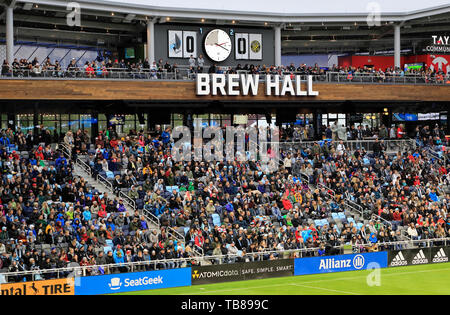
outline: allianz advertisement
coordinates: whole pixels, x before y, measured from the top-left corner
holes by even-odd
[[[79,279],[79,284],[75,286],[75,295],[89,295],[110,294],[146,290],[158,289],[174,287],[189,286],[191,285],[191,268],[182,268],[178,269],[155,271],[130,273],[106,275],[99,276],[83,277]]]
[[[376,264],[377,268],[387,268],[387,259],[388,257],[387,252],[372,252],[374,253],[351,254],[347,255],[327,256],[303,258],[295,259],[294,276],[324,273],[349,271],[362,270],[368,269],[368,265],[372,266]]]

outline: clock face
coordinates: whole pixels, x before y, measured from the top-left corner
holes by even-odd
[[[209,32],[206,37],[204,46],[207,56],[212,60],[216,62],[221,62],[225,60],[230,56],[232,48],[232,43],[230,38],[228,34],[224,31],[219,29],[216,29]]]

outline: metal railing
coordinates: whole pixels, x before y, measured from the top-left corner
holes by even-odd
[[[80,80],[92,80],[96,79],[103,80],[153,80],[157,79],[162,80],[193,80],[195,74],[187,68],[181,67],[176,69],[176,71],[168,71],[165,69],[160,70],[142,69],[132,69],[112,68],[90,71],[80,69],[68,70],[43,70],[37,71],[26,69],[15,69],[7,75],[2,75],[1,79],[57,79]]]
[[[139,68],[140,69],[116,68],[107,68],[95,69],[88,71],[82,68],[77,68],[62,70],[46,69],[42,70],[18,69],[14,69],[7,74],[3,74],[0,78],[5,79],[47,79],[92,80],[96,79],[101,80],[169,80],[190,81],[196,79],[197,73],[186,66],[180,65],[175,70]],[[308,73],[296,71],[290,71],[283,69],[280,75],[293,76],[295,81],[296,76],[300,76],[301,80],[306,80],[307,76],[312,76],[314,82],[336,83],[343,84],[353,83],[362,84],[421,84],[444,85],[449,84],[450,75],[408,74],[389,74],[358,72],[349,73],[347,72],[335,72],[329,71],[322,73]],[[257,73],[261,82],[266,80],[267,75],[279,75],[280,71],[274,71],[270,73]],[[228,73],[232,67],[219,67],[219,73]],[[241,70],[232,70],[233,73],[244,74],[251,74],[251,71]]]
[[[390,139],[382,140],[382,139],[378,141],[385,146],[385,152],[395,152],[408,150],[412,150],[414,151],[417,147],[416,141],[413,139],[402,139],[398,140]],[[367,151],[373,151],[373,147],[376,142],[372,137],[371,139],[357,140],[343,140],[342,141],[347,151],[354,151],[358,149],[363,149]],[[317,143],[322,141],[288,141],[286,142],[280,142],[279,145],[283,150],[298,150],[300,149],[305,150],[310,149]],[[334,141],[329,140],[321,140],[327,143],[331,142],[334,146],[342,140],[336,140]]]
[[[82,277],[89,276],[93,270],[103,269],[105,273],[124,273],[148,270],[174,269],[166,267],[174,265],[178,268],[186,267],[192,264],[197,265],[208,264],[212,262],[216,264],[226,264],[235,262],[239,260],[253,259],[259,261],[265,260],[269,255],[273,254],[283,258],[294,257],[302,258],[301,257],[316,255],[320,248],[300,248],[302,249],[282,250],[269,250],[261,252],[242,254],[236,254],[200,256],[193,256],[185,258],[170,259],[136,262],[129,262],[116,264],[85,266],[74,266],[63,268],[57,268],[17,272],[1,273],[0,277],[3,276],[7,279],[14,278],[22,278],[28,276],[34,277],[37,275],[48,275],[54,278],[64,278],[77,276]],[[334,247],[342,254],[344,245]],[[205,263],[205,259],[209,261]]]
[[[62,268],[57,268],[16,272],[9,272],[0,274],[0,284],[3,283],[21,281],[25,278],[31,278],[30,280],[83,277],[93,275],[98,275],[100,268],[106,274],[125,273],[152,270],[170,269],[187,267],[193,265],[200,265],[207,260],[215,264],[226,264],[238,262],[257,261],[265,260],[272,254],[278,256],[279,259],[294,258],[300,258],[314,256],[318,256],[318,252],[321,248],[306,248],[287,250],[269,250],[261,252],[242,254],[231,254],[225,255],[181,258],[150,261],[132,262],[114,264],[86,266],[73,266]],[[391,242],[377,242],[378,250],[398,250],[439,246],[450,246],[450,238],[433,238],[435,239],[411,240]],[[364,243],[360,244],[352,244],[350,251],[354,253],[359,252],[367,251],[373,248],[374,243]],[[335,254],[344,254],[346,245],[334,246]]]

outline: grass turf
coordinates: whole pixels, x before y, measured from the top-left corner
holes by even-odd
[[[371,272],[366,270],[337,273],[320,274],[258,280],[252,280],[203,285],[197,285],[189,287],[182,287],[124,293],[130,295],[369,295],[374,294],[389,295],[393,294],[406,295],[420,294],[450,295],[450,262],[440,264],[434,264],[404,267],[385,268],[380,270],[380,286],[369,286],[366,279]]]

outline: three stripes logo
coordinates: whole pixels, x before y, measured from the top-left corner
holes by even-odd
[[[404,266],[408,265],[408,263],[404,257],[403,253],[401,251],[397,253],[397,254],[392,261],[391,260],[390,266],[394,267],[395,266]]]
[[[412,261],[413,266],[414,265],[423,264],[428,264],[429,261],[428,260],[425,256],[422,249],[416,255]]]
[[[444,249],[442,247],[436,254],[433,258],[433,263],[437,263],[448,262],[448,257],[445,253]]]

